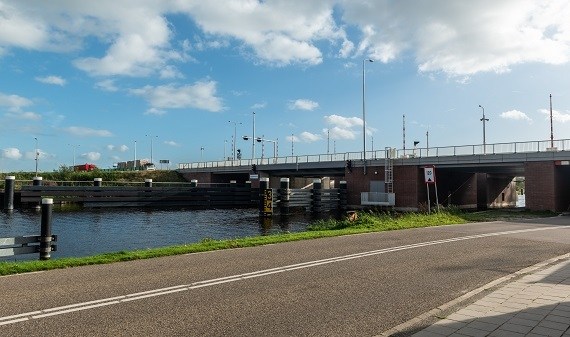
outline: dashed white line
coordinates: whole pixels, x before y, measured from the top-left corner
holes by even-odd
[[[125,295],[78,303],[8,316],[0,317],[0,326],[18,323],[20,322],[52,316],[113,305],[185,291],[218,285],[232,282],[282,273],[334,263],[382,254],[441,244],[488,237],[532,232],[556,229],[565,229],[569,227],[544,227],[538,228],[515,230],[472,235],[447,239],[437,240],[381,249],[312,261],[305,262],[279,267],[262,270],[219,278],[195,282],[190,284],[180,285],[134,293]]]

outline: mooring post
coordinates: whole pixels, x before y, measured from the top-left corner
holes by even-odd
[[[237,181],[235,180],[230,180],[230,187],[233,188],[237,187]]]
[[[42,184],[43,178],[41,177],[34,177],[33,180],[33,186],[42,186]]]
[[[322,210],[322,183],[321,179],[314,179],[313,183],[312,196],[312,204],[311,211],[314,213],[320,213]]]
[[[342,211],[346,211],[347,209],[347,183],[346,181],[340,181],[339,186],[339,210]]]
[[[49,260],[52,247],[51,246],[52,237],[51,230],[52,222],[53,198],[43,198],[41,208],[41,222],[40,245],[39,250],[40,256],[40,260]]]
[[[14,209],[14,198],[15,180],[15,176],[7,176],[5,177],[4,198],[4,210],[8,210],[9,211]]]
[[[152,184],[153,180],[151,179],[145,179],[145,187],[152,187]]]
[[[249,181],[245,181],[245,187],[251,189],[252,183],[252,182],[248,180]]]
[[[192,179],[190,183],[190,187],[195,187],[193,188],[197,187],[198,181],[199,180],[193,179]]]
[[[272,190],[269,186],[269,178],[260,178],[260,192],[259,213],[260,217],[268,217],[272,216],[273,210],[273,205]]]
[[[94,178],[93,182],[93,186],[97,187],[101,187],[102,185],[102,178]]]
[[[285,215],[289,215],[290,209],[289,205],[290,199],[290,182],[289,178],[281,178],[280,180],[279,197],[279,207],[281,216]]]

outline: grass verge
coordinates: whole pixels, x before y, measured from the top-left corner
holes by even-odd
[[[464,223],[475,221],[509,220],[536,217],[544,217],[556,215],[554,213],[536,212],[491,211],[468,213],[450,210],[430,214],[412,213],[381,213],[359,212],[356,221],[350,221],[346,219],[336,220],[320,220],[310,225],[306,232],[276,234],[267,236],[261,236],[222,240],[204,239],[198,243],[150,249],[109,253],[85,257],[56,259],[45,261],[0,262],[0,275],[5,275],[99,264],[103,264],[176,255],[225,249],[251,247],[270,244],[362,233],[404,229]]]

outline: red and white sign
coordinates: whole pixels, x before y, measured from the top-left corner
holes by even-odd
[[[428,184],[432,184],[436,182],[435,172],[435,168],[432,166],[428,167],[424,167],[424,171],[425,183]]]

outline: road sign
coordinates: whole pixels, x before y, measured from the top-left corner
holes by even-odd
[[[424,167],[424,171],[425,183],[428,184],[434,184],[436,179],[435,176],[435,171],[433,166],[429,167]]]

